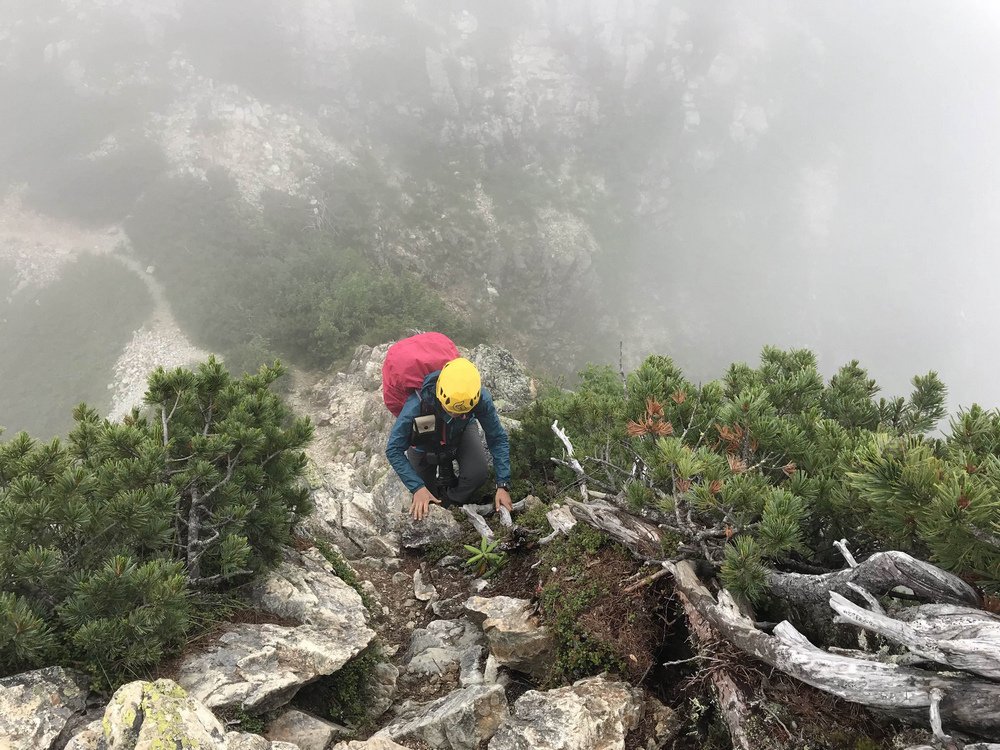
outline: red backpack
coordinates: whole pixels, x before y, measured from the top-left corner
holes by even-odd
[[[384,403],[394,416],[398,416],[410,394],[420,389],[426,376],[431,373],[441,369],[446,363],[460,356],[456,346],[447,336],[436,332],[427,332],[398,341],[389,348],[382,368],[382,387]]]

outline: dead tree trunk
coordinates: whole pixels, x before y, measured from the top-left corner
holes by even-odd
[[[888,594],[894,588],[902,586],[911,590],[915,596],[930,601],[975,607],[979,606],[980,600],[974,589],[956,576],[900,551],[878,552],[856,566],[822,575],[810,575],[772,571],[768,577],[769,593],[790,604],[828,610],[829,591],[834,591],[844,596],[852,595],[854,584],[877,596]]]
[[[735,750],[767,750],[781,747],[780,743],[762,735],[760,731],[751,732],[750,726],[753,701],[741,688],[727,669],[712,669],[710,679],[723,720],[729,732]],[[682,576],[691,577],[691,586],[676,585],[675,591],[684,609],[696,650],[702,654],[709,650],[710,644],[717,642],[721,635],[697,605],[692,594],[696,593],[695,583],[700,584],[692,567],[684,562],[674,568],[675,577]]]
[[[718,601],[698,579],[690,563],[682,562],[673,566],[676,590],[684,595],[701,618],[708,621],[727,641],[757,659],[815,687],[850,701],[922,723],[926,722],[933,704],[937,704],[943,724],[951,729],[983,737],[995,736],[1000,726],[1000,684],[963,675],[939,673],[828,653],[812,644],[787,621],[775,626],[773,636],[759,630],[751,619],[740,613],[736,607],[727,606],[728,594],[724,589]]]

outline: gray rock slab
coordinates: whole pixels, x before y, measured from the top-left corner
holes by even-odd
[[[500,665],[540,678],[546,673],[554,653],[554,641],[548,629],[540,625],[534,611],[535,607],[530,601],[503,596],[491,597],[472,596],[465,602],[465,609],[468,617],[481,626],[489,644],[490,651]]]
[[[543,692],[531,690],[525,693],[516,701],[511,718],[500,727],[488,744],[489,750],[624,750],[626,735],[638,726],[643,714],[644,696],[642,691],[620,682],[612,682],[602,677],[580,680],[573,685]]]
[[[156,748],[222,748],[227,747],[227,734],[218,719],[201,703],[187,694],[177,683],[167,679],[161,679],[154,682],[138,681],[126,684],[116,691],[105,710],[103,720],[94,723],[69,741],[66,750],[152,750]],[[247,745],[245,750],[251,750],[253,746]]]
[[[485,642],[480,629],[467,619],[462,618],[455,620],[435,620],[428,623],[427,627],[414,630],[409,649],[406,656],[405,672],[411,675],[442,675],[451,670],[457,670],[466,652],[484,646]]]
[[[343,743],[339,743],[333,746],[332,750],[406,750],[408,749],[386,737],[377,735],[367,740],[361,741],[354,741]]]
[[[483,386],[487,388],[495,401],[501,401],[503,410],[517,410],[529,405],[535,396],[535,390],[524,366],[518,362],[508,350],[500,347],[483,344],[478,346],[469,354],[469,358],[480,371]]]
[[[59,667],[52,667],[14,675],[0,680],[0,748],[7,750],[44,750],[50,747],[63,733],[71,719],[85,711],[90,681],[84,674]]]
[[[296,746],[301,750],[324,750],[332,741],[349,735],[351,730],[302,711],[292,709],[284,712],[266,727],[264,735],[268,740],[287,742]]]
[[[296,560],[284,563],[255,590],[253,598],[257,606],[269,613],[301,622],[301,625],[253,624],[230,625],[206,650],[186,657],[179,668],[181,685],[212,709],[238,706],[257,711],[269,710],[286,704],[304,684],[337,671],[369,645],[376,633],[368,626],[368,614],[357,592],[334,575],[330,566],[316,550],[309,550]]]
[[[477,750],[482,742],[489,740],[508,717],[508,705],[503,687],[499,685],[479,685],[459,689],[431,703],[406,706],[398,718],[379,733],[399,742],[414,740],[422,741],[433,748],[447,748],[451,750]]]
[[[403,546],[407,549],[416,550],[423,550],[435,544],[456,542],[462,535],[461,527],[449,511],[437,505],[431,504],[429,515],[418,521],[408,515],[402,520],[400,533]]]

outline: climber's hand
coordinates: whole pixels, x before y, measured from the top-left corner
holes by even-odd
[[[512,512],[512,501],[509,492],[503,488],[498,488],[495,497],[495,509],[498,513],[501,507],[503,507]]]
[[[441,501],[432,494],[426,486],[417,490],[413,495],[410,510],[411,516],[416,520],[421,520],[429,514],[429,506],[431,502],[440,504]]]

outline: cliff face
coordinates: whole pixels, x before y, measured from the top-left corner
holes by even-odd
[[[854,356],[892,363],[914,348],[947,352],[947,327],[965,325],[921,306],[892,305],[857,281],[893,273],[919,297],[936,293],[911,258],[950,246],[983,247],[995,231],[988,180],[963,179],[991,169],[976,134],[1000,119],[979,94],[995,66],[989,21],[976,7],[943,18],[929,12],[897,17],[878,8],[780,0],[756,4],[603,0],[517,0],[501,5],[483,0],[252,0],[119,2],[111,0],[21,0],[0,8],[0,94],[20,105],[0,126],[1,184],[42,214],[68,215],[104,226],[124,221],[151,181],[185,174],[209,180],[216,171],[231,179],[249,210],[276,196],[294,196],[312,207],[315,226],[345,230],[342,241],[382,267],[414,271],[459,308],[504,331],[519,353],[569,370],[589,359],[616,359],[619,339],[633,359],[650,350],[669,351],[705,377],[735,357],[750,357],[765,343],[814,345],[829,370]],[[898,336],[890,322],[914,315],[934,337],[913,336],[888,355]],[[874,342],[860,348],[851,332],[864,324]],[[941,118],[927,108],[943,101]]]
[[[808,35],[790,18],[762,26],[739,10],[707,12],[695,2],[588,2],[442,3],[425,0],[391,3],[312,0],[205,3],[164,0],[136,3],[113,0],[54,0],[44,4],[12,3],[0,14],[5,86],[14,90],[30,86],[60,100],[48,114],[40,103],[22,117],[77,118],[76,129],[56,129],[46,148],[14,160],[7,182],[51,209],[44,174],[81,161],[121,161],[122,171],[206,175],[212,168],[227,171],[248,203],[258,203],[267,190],[310,199],[319,221],[338,221],[337,192],[358,179],[373,193],[366,250],[384,263],[415,271],[451,293],[461,308],[481,308],[487,320],[521,332],[523,350],[533,345],[565,361],[600,353],[586,343],[595,329],[620,338],[620,323],[649,309],[626,293],[649,272],[633,259],[652,231],[668,256],[679,239],[673,225],[691,191],[677,192],[677,179],[695,178],[734,153],[752,154],[782,110],[780,98],[759,99],[751,83],[787,40],[808,45]],[[140,174],[136,186],[108,216],[124,216],[144,185]],[[55,202],[73,202],[72,188],[59,191]]]

